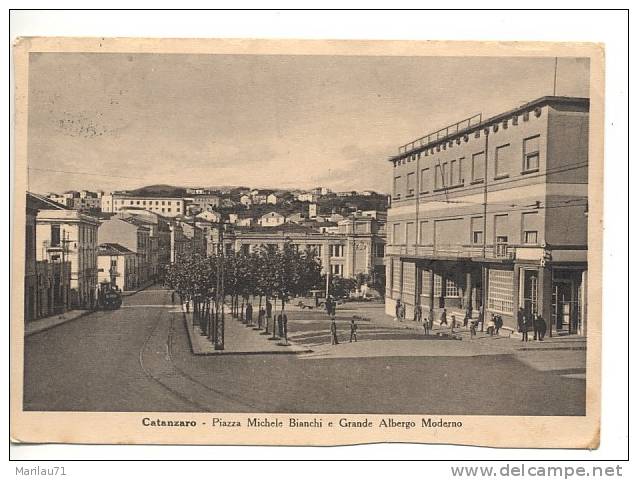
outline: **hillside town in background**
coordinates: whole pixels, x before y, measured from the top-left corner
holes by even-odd
[[[42,195],[29,192],[27,198],[27,270],[25,297],[25,320],[30,320],[58,314],[70,309],[90,309],[96,307],[99,284],[108,282],[124,292],[138,290],[163,280],[167,266],[194,253],[210,257],[218,251],[221,227],[225,229],[224,248],[226,252],[252,252],[262,245],[281,245],[287,241],[306,249],[313,249],[331,275],[350,278],[364,274],[370,285],[382,293],[384,288],[384,254],[388,195],[369,190],[336,192],[324,187],[307,190],[280,190],[237,187],[184,188],[165,185],[155,185],[128,191],[69,191]]]

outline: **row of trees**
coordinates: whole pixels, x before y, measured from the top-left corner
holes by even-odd
[[[250,253],[234,252],[206,257],[194,254],[179,259],[166,270],[165,284],[179,295],[181,301],[193,306],[193,321],[198,323],[203,332],[218,346],[223,347],[223,323],[226,303],[230,303],[230,312],[233,317],[244,316],[240,309],[240,300],[244,300],[241,305],[247,302],[250,297],[259,298],[259,310],[266,301],[274,301],[273,311],[280,309],[283,315],[287,303],[296,296],[306,295],[308,291],[322,288],[321,264],[314,250],[300,250],[287,241],[282,248],[272,245],[265,245]],[[275,328],[273,314],[273,333]]]

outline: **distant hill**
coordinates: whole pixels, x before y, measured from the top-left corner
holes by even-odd
[[[135,196],[140,196],[159,197],[163,196],[170,197],[182,197],[186,195],[186,190],[185,188],[168,185],[161,184],[159,185],[154,185],[142,187],[137,189],[128,191],[128,194]]]

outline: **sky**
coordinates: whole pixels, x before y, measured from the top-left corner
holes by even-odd
[[[109,191],[158,184],[186,186],[239,185],[268,188],[309,188],[321,185],[336,190],[390,190],[391,170],[388,157],[396,153],[399,145],[480,112],[485,118],[554,92],[554,58],[327,56],[172,54],[31,53],[29,67],[28,190],[42,193],[84,189]],[[589,97],[589,62],[585,59],[562,58],[558,59],[556,95]]]

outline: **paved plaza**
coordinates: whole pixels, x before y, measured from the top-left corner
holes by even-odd
[[[24,406],[26,410],[284,412],[527,415],[583,415],[585,410],[585,340],[579,337],[554,338],[542,343],[524,343],[514,336],[488,337],[482,334],[471,340],[463,329],[451,338],[447,329],[436,326],[432,335],[425,336],[421,327],[410,322],[398,324],[383,314],[382,304],[345,304],[336,310],[340,345],[330,345],[329,320],[324,311],[289,308],[289,347],[280,347],[237,319],[227,318],[226,347],[233,355],[194,355],[188,329],[189,321],[179,305],[172,305],[169,292],[156,287],[126,297],[121,310],[91,313],[25,338]],[[353,315],[358,318],[358,342],[349,343],[349,322]],[[252,354],[241,354],[234,344],[240,336],[254,347]],[[298,350],[285,356],[271,352],[281,348]]]

